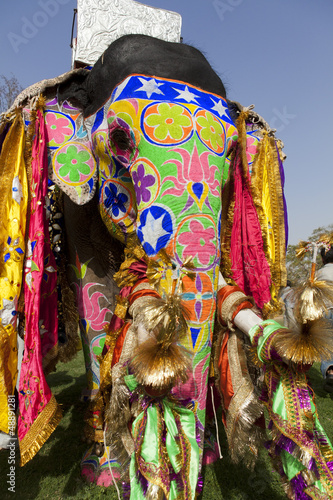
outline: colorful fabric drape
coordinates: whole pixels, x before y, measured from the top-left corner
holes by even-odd
[[[24,289],[25,297],[25,347],[19,385],[19,408],[18,433],[21,455],[21,466],[34,456],[53,431],[61,417],[61,411],[47,384],[43,368],[55,355],[57,339],[57,310],[56,273],[54,259],[50,246],[45,210],[48,178],[48,164],[46,143],[45,126],[42,111],[37,109],[35,119],[35,134],[32,145],[30,222],[29,227]]]
[[[251,180],[251,186],[253,197],[258,208],[263,236],[266,246],[266,256],[269,262],[270,266],[272,281],[270,292],[275,303],[280,286],[285,286],[286,280],[285,255],[287,242],[286,241],[287,224],[286,217],[286,206],[283,191],[283,167],[280,157],[277,141],[267,133],[264,133],[263,137],[258,147],[258,152],[253,165],[253,174]]]
[[[132,434],[135,445],[135,453],[132,454],[130,468],[131,494],[130,498],[134,500],[145,500],[149,483],[162,489],[168,500],[185,499],[194,500],[196,496],[199,468],[199,447],[197,441],[196,419],[192,410],[178,405],[169,401],[167,397],[159,400],[143,401],[143,410],[132,424]],[[124,380],[131,391],[135,390],[137,383],[133,375],[127,375]]]
[[[25,248],[25,227],[27,207],[27,196],[28,190],[27,179],[23,154],[25,142],[24,135],[24,125],[21,116],[17,114],[2,144],[2,153],[0,159],[0,269],[0,294],[1,298],[0,309],[0,430],[8,434],[8,396],[13,395],[16,383],[17,373],[17,305],[21,290],[24,254]]]
[[[319,421],[313,394],[308,385],[306,374],[301,371],[294,371],[281,361],[274,347],[274,342],[278,335],[282,335],[286,329],[273,320],[268,320],[252,328],[249,333],[253,344],[257,349],[259,360],[264,363],[265,375],[265,390],[262,395],[262,399],[268,410],[271,421],[269,427],[271,431],[272,439],[267,444],[270,454],[277,469],[280,473],[288,497],[300,500],[308,498],[329,500],[333,498],[333,448]]]
[[[231,174],[223,192],[222,233],[222,267],[224,275],[232,279],[247,293],[252,295],[258,307],[262,310],[265,317],[274,310],[278,309],[277,293],[280,287],[285,285],[286,279],[285,254],[287,242],[287,210],[283,191],[284,183],[284,173],[280,153],[281,145],[268,130],[266,124],[255,128],[254,124],[261,118],[252,116],[250,111],[244,109],[237,120],[238,143],[231,157],[230,170]]]
[[[232,266],[233,278],[239,287],[247,294],[252,295],[258,307],[262,308],[264,304],[271,300],[270,288],[271,282],[271,277],[270,268],[264,252],[264,247],[260,224],[254,203],[251,194],[249,183],[249,177],[244,177],[240,154],[237,154],[234,167],[234,186],[235,194],[234,217],[231,234],[231,247],[230,251]]]

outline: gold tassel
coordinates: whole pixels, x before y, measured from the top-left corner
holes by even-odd
[[[169,344],[166,346],[158,342],[156,338],[151,337],[140,345],[135,351],[131,366],[139,383],[147,387],[163,392],[168,390],[179,382],[185,382],[188,377],[188,371],[191,365],[191,361],[189,358],[189,352],[183,347],[175,343]]]
[[[310,242],[301,240],[299,243],[297,248],[296,249],[296,257],[302,260],[308,251],[308,247],[310,244]]]
[[[331,359],[333,352],[333,329],[331,321],[325,318],[323,314],[328,313],[327,304],[333,304],[333,283],[329,281],[318,280],[315,276],[317,250],[322,246],[330,245],[332,240],[333,233],[322,235],[316,242],[308,241],[300,241],[296,253],[297,258],[303,259],[306,253],[312,249],[313,253],[310,275],[306,282],[296,287],[289,298],[294,303],[293,310],[293,318],[290,318],[288,326],[290,330],[285,332],[282,336],[277,336],[275,345],[280,355],[285,358],[289,358],[293,362],[299,364],[310,364],[321,361],[323,359]]]
[[[62,410],[58,405],[53,395],[44,409],[39,415],[30,428],[28,432],[20,442],[20,446],[21,458],[20,465],[23,466],[34,457],[53,432],[59,423],[62,417]]]
[[[287,359],[296,364],[311,365],[315,362],[319,362],[325,359],[331,359],[333,355],[333,331],[331,322],[324,318],[320,318],[313,321],[309,321],[305,323],[294,324],[293,328],[284,330],[276,336],[274,345],[278,353],[283,359]]]
[[[181,297],[176,294],[167,297],[165,300],[161,298],[151,297],[148,296],[145,300],[138,317],[138,321],[143,323],[149,331],[154,332],[157,338],[157,341],[167,347],[169,345],[177,338],[177,340],[184,336],[187,331],[187,327],[186,316],[188,319],[188,313],[181,301]]]
[[[333,283],[310,278],[306,283],[296,288],[294,294],[295,303],[294,308],[294,314],[295,318],[299,323],[304,324],[309,321],[313,321],[322,317],[324,312],[328,311],[326,303],[333,303]]]
[[[153,388],[154,390],[165,391],[180,381],[185,382],[187,378],[190,365],[189,353],[185,348],[177,343],[186,335],[187,327],[186,317],[188,314],[181,302],[181,297],[176,294],[167,297],[166,299],[151,297],[146,297],[140,304],[140,311],[135,321],[135,325],[142,324],[151,333],[151,337],[136,348],[131,362],[131,366],[138,382],[143,385]]]

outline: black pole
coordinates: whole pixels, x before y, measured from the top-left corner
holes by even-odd
[[[73,16],[72,29],[71,34],[71,38],[70,47],[73,48],[73,36],[74,32],[75,20],[77,12],[77,9],[73,9],[74,11]]]

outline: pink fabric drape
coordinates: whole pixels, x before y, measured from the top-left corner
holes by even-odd
[[[270,286],[271,284],[271,275],[269,266],[265,255],[259,219],[254,204],[250,191],[249,184],[244,180],[240,155],[239,154],[235,166],[234,179],[235,199],[234,218],[231,236],[231,258],[233,277],[238,286],[248,295],[252,295],[257,306],[261,309],[263,305],[271,300]]]
[[[45,126],[42,112],[38,109],[35,124],[35,134],[32,147],[32,165],[30,220],[28,235],[28,249],[24,279],[25,309],[25,326],[24,353],[19,384],[19,406],[18,433],[21,455],[21,466],[34,456],[55,428],[61,416],[58,406],[46,381],[43,369],[43,364],[47,366],[50,359],[56,357],[58,323],[57,316],[57,276],[55,262],[51,248],[45,207],[48,183],[48,163],[46,143]]]

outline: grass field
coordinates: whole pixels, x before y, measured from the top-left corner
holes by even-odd
[[[7,490],[6,475],[9,471],[8,458],[8,450],[0,450],[0,500],[16,498],[20,500],[37,499],[46,499],[59,500],[72,498],[79,499],[118,499],[114,488],[104,488],[88,485],[81,480],[79,462],[87,446],[81,439],[83,431],[83,418],[86,405],[80,401],[81,390],[86,386],[82,350],[71,363],[58,365],[56,372],[49,375],[48,381],[58,401],[63,407],[64,416],[60,424],[40,451],[31,462],[20,468],[18,453],[16,459],[16,488],[14,494]],[[281,500],[286,498],[280,486],[278,477],[271,469],[270,462],[263,448],[254,472],[250,472],[242,465],[234,466],[229,458],[223,429],[220,433],[223,459],[203,469],[204,487],[200,500],[256,500],[260,499]],[[321,421],[330,438],[333,438],[332,411],[332,397],[322,389],[322,380],[318,364],[310,370],[309,376],[316,395],[316,401]]]

